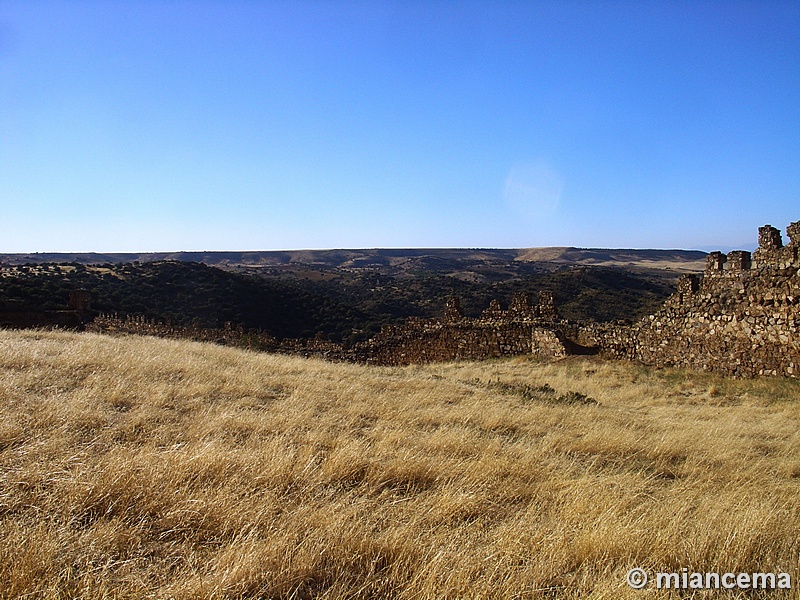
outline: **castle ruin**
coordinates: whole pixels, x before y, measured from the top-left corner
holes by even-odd
[[[650,365],[684,367],[741,377],[772,375],[796,377],[800,374],[800,225],[799,221],[787,226],[788,244],[784,246],[780,231],[769,225],[759,228],[759,248],[752,254],[746,251],[714,252],[708,254],[704,276],[686,275],[678,280],[677,290],[658,312],[633,325],[602,323],[576,323],[558,319],[553,294],[541,292],[536,305],[527,294],[517,294],[506,311],[495,299],[479,318],[466,318],[456,298],[448,300],[443,319],[410,318],[404,326],[386,326],[376,337],[352,349],[348,358],[367,363],[393,365],[454,360],[469,360],[524,354],[555,358],[573,354],[597,353],[608,358],[624,358]]]
[[[701,279],[691,274],[679,279],[677,292],[668,299],[662,309],[627,330],[609,328],[594,340],[606,355],[628,358],[650,365],[679,366],[737,376],[774,375],[797,377],[800,372],[800,274],[800,220],[786,227],[790,242],[784,247],[780,231],[769,225],[759,228],[759,247],[752,255],[747,251],[713,252],[708,255],[706,269]]]
[[[493,300],[479,318],[465,318],[458,298],[451,298],[446,302],[444,319],[409,318],[404,326],[385,326],[377,336],[353,348],[350,353],[351,359],[372,364],[392,365],[459,360],[474,360],[511,355],[530,354],[546,357],[558,357],[585,351],[553,325],[558,321],[552,292],[540,292],[537,303],[533,303],[530,294],[519,293],[514,296],[508,310],[503,310],[497,300]]]

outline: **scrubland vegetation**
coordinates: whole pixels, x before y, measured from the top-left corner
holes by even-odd
[[[538,264],[521,261],[486,263],[481,260],[453,261],[426,261],[414,267],[315,268],[311,265],[298,265],[293,269],[269,269],[240,272],[232,272],[199,263],[169,261],[85,266],[78,263],[0,266],[0,314],[8,300],[36,310],[58,310],[66,308],[70,292],[81,288],[90,292],[92,313],[118,313],[121,317],[136,316],[180,326],[196,324],[206,328],[222,328],[227,321],[250,330],[261,330],[277,338],[310,338],[321,332],[329,339],[349,345],[376,335],[384,324],[402,325],[408,316],[441,317],[448,296],[460,296],[468,316],[477,316],[496,298],[506,307],[515,292],[537,293],[543,290],[554,292],[563,317],[578,320],[635,320],[655,312],[674,289],[674,271],[646,275],[618,268],[562,267],[553,272]]]
[[[67,333],[0,331],[0,598],[570,598],[735,597],[727,592],[674,593],[629,589],[624,577],[632,566],[658,571],[786,571],[797,588],[800,542],[800,385],[786,380],[737,381],[679,371],[658,370],[579,357],[545,365],[527,359],[382,369],[255,353],[191,342]],[[795,597],[772,590],[762,597]]]

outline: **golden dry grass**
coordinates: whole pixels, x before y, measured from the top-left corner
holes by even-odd
[[[87,334],[0,331],[0,598],[593,598],[597,599],[675,597],[655,590],[630,590],[624,574],[634,565],[654,570],[785,571],[800,577],[800,410],[798,382],[782,380],[743,381],[580,358],[542,365],[526,359],[399,368],[373,368],[262,354],[188,342],[135,337],[115,338]],[[557,399],[570,390],[593,397],[599,404],[567,404]],[[548,384],[557,393],[535,397],[515,392]],[[687,594],[683,597],[712,598],[723,593]],[[795,597],[770,591],[765,598]]]

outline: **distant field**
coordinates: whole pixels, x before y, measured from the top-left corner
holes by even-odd
[[[566,247],[547,247],[520,250],[516,260],[557,264],[614,267],[630,269],[657,270],[665,270],[683,273],[697,273],[705,270],[705,253],[700,251],[671,250],[621,249],[589,249]]]
[[[744,381],[581,358],[546,364],[525,359],[398,368],[376,368],[246,352],[224,347],[150,338],[114,338],[87,334],[0,331],[0,598],[338,598],[739,598],[726,592],[673,594],[631,590],[624,579],[633,566],[654,571],[789,572],[795,589],[800,570],[800,382],[774,379]],[[787,598],[795,594],[772,591],[740,597]]]

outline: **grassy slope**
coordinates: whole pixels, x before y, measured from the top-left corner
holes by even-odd
[[[758,571],[784,570],[800,577],[800,411],[798,382],[777,380],[742,382],[581,358],[543,365],[524,360],[381,369],[260,354],[188,342],[82,334],[0,331],[0,598],[312,598],[641,598],[653,595],[628,589],[623,580],[628,568]],[[561,393],[574,390],[596,398],[599,405],[566,405],[514,395],[518,386],[547,383]]]

